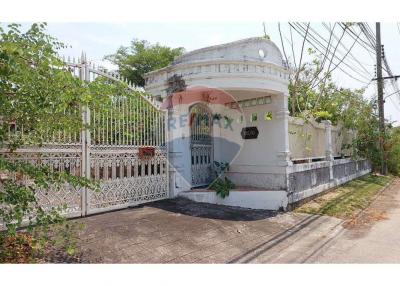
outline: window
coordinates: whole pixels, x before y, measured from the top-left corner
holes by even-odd
[[[271,96],[266,96],[268,97],[264,97],[264,104],[270,104],[272,101]]]
[[[264,120],[267,121],[271,121],[272,119],[272,112],[266,112],[264,116]]]
[[[239,107],[243,108],[244,107],[248,107],[260,105],[269,104],[272,102],[271,96],[266,96],[264,97],[256,98],[244,100],[242,100],[237,103]],[[235,108],[235,106],[232,102],[230,106],[233,108]]]
[[[258,118],[257,117],[257,113],[252,113],[251,116],[250,121],[252,122],[256,122]]]

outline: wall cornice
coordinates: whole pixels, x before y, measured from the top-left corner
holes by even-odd
[[[230,79],[245,78],[265,81],[266,80],[286,85],[288,85],[289,77],[289,71],[275,64],[263,62],[251,61],[233,61],[220,60],[216,61],[202,61],[193,63],[183,64],[172,66],[146,74],[146,90],[160,89],[166,86],[166,82],[169,77],[175,74],[182,75],[186,81],[205,79]]]

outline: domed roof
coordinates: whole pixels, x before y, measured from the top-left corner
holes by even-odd
[[[218,61],[222,60],[231,61],[253,61],[273,63],[280,66],[283,66],[283,62],[281,53],[278,47],[270,40],[259,37],[254,37],[219,45],[212,46],[192,51],[185,54],[175,59],[172,65],[205,61]]]

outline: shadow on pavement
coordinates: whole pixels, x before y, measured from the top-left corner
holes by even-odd
[[[238,207],[227,206],[204,203],[194,202],[185,198],[176,198],[153,202],[142,205],[145,206],[158,208],[166,211],[191,216],[212,219],[239,221],[252,221],[261,220],[275,216],[280,212],[274,211],[249,209]]]
[[[309,226],[313,223],[319,220],[325,218],[318,215],[314,215],[305,218],[300,221],[291,227],[277,234],[266,241],[261,243],[255,247],[236,257],[226,263],[251,263],[259,257],[264,255],[268,255],[268,252],[279,245],[283,243],[295,235],[295,234]]]

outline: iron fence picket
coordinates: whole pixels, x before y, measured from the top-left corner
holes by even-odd
[[[85,106],[80,110],[65,110],[73,115],[81,111],[81,119],[84,126],[91,126],[83,129],[79,134],[65,130],[49,133],[45,137],[46,144],[40,148],[33,146],[26,146],[10,154],[7,150],[0,150],[1,156],[9,156],[9,160],[23,160],[33,162],[32,153],[41,158],[37,163],[48,165],[51,169],[69,172],[90,179],[99,180],[100,188],[99,192],[87,189],[71,190],[70,186],[64,186],[59,193],[53,193],[49,190],[39,190],[40,200],[48,207],[56,206],[62,203],[69,203],[65,215],[69,217],[82,216],[144,203],[169,197],[167,153],[165,112],[161,110],[160,105],[148,96],[137,93],[134,97],[126,96],[111,99],[111,108],[102,110]],[[84,53],[78,61],[68,58],[65,62],[72,74],[84,81],[91,81],[100,76],[112,81],[123,82],[130,91],[137,91],[138,89],[120,76],[105,71],[89,63]],[[147,158],[142,158],[139,153],[143,146],[154,148],[154,156]],[[21,136],[29,136],[29,131],[22,126],[9,131],[10,136],[17,136],[11,132],[19,132]]]

